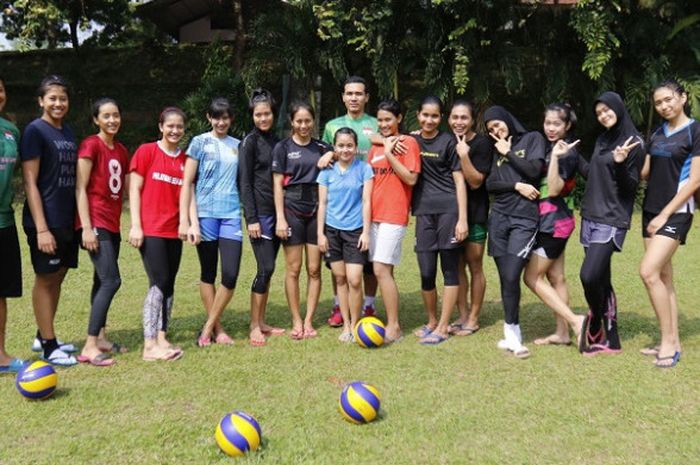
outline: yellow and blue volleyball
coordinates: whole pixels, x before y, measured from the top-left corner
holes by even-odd
[[[58,377],[53,367],[49,364],[43,361],[37,361],[27,365],[19,371],[16,377],[16,386],[21,395],[29,399],[43,399],[49,397],[55,390],[57,386]]]
[[[363,348],[373,348],[381,346],[383,344],[385,336],[385,327],[383,322],[375,317],[364,317],[358,321],[354,329],[354,337],[356,342]]]
[[[245,455],[249,451],[255,451],[259,446],[261,442],[261,430],[259,424],[252,416],[240,411],[235,411],[224,416],[217,426],[215,434],[215,439],[218,445],[223,452],[232,457],[237,457]]]
[[[345,387],[341,393],[339,401],[339,408],[342,415],[346,420],[356,424],[361,424],[371,422],[376,418],[380,408],[380,396],[378,390],[374,386],[361,382],[352,382]]]

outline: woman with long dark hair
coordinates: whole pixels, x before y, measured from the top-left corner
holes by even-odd
[[[673,280],[672,258],[679,246],[684,244],[691,226],[695,207],[694,193],[700,186],[700,124],[685,113],[689,95],[681,84],[674,80],[667,80],[656,86],[652,96],[655,109],[665,122],[651,134],[642,175],[648,181],[643,206],[643,225],[642,230],[645,246],[645,253],[640,266],[640,274],[645,285],[656,314],[661,335],[660,345],[651,347],[641,350],[643,354],[656,356],[656,366],[660,368],[674,367],[680,359],[681,349],[678,327],[678,307]]]

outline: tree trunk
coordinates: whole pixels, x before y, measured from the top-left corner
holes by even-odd
[[[72,46],[74,49],[78,49],[80,45],[78,37],[78,21],[76,20],[71,20],[71,21],[69,25],[70,29],[70,38]]]
[[[246,45],[246,38],[245,23],[243,15],[243,11],[242,0],[232,0],[234,17],[235,31],[235,47],[233,61],[233,66],[235,71],[240,71],[243,65],[244,56]]]

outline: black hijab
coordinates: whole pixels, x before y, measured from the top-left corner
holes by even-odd
[[[508,128],[509,132],[509,136],[513,136],[512,143],[514,144],[526,133],[528,132],[526,128],[509,112],[503,106],[492,106],[485,111],[483,118],[485,124],[493,120],[498,120],[504,122]]]
[[[602,151],[614,150],[615,147],[623,145],[628,138],[634,136],[639,137],[640,135],[635,126],[619,94],[611,91],[607,91],[600,95],[594,102],[594,110],[597,103],[602,103],[609,107],[615,114],[617,118],[617,123],[598,137],[596,146]]]

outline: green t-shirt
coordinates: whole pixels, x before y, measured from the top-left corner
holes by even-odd
[[[18,158],[18,151],[20,134],[18,128],[8,120],[0,117],[0,228],[5,228],[14,225],[14,215],[12,205],[14,194],[12,183],[15,166]]]
[[[377,118],[364,114],[355,120],[346,114],[329,121],[326,125],[323,135],[323,141],[330,144],[333,144],[334,135],[337,130],[343,127],[348,127],[354,130],[358,136],[358,151],[357,158],[361,160],[366,160],[371,145],[370,137],[378,132]]]

